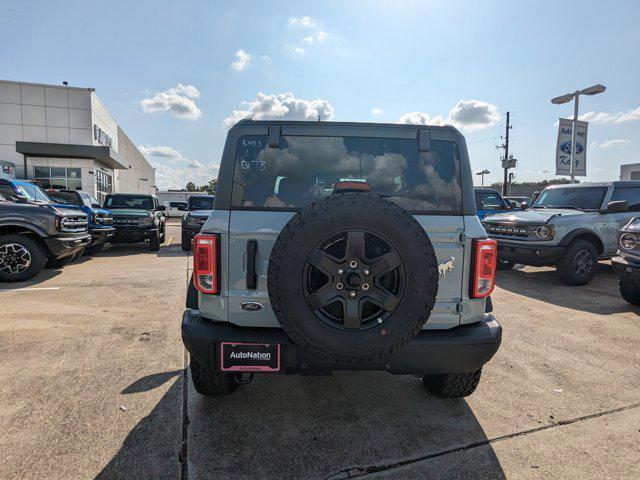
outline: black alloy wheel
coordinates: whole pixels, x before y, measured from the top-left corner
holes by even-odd
[[[354,229],[337,233],[319,243],[312,251],[306,263],[303,284],[305,298],[309,306],[320,320],[333,327],[352,331],[363,330],[383,323],[393,312],[397,306],[403,291],[405,282],[405,271],[398,253],[390,244],[379,235],[364,230]]]
[[[0,246],[0,270],[10,275],[16,275],[28,269],[31,264],[31,255],[28,249],[22,245],[17,243],[7,243]]]
[[[576,275],[590,275],[596,262],[595,258],[590,251],[586,249],[582,249],[577,252],[574,257],[574,271]]]

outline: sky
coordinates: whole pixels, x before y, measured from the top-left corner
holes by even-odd
[[[518,161],[514,181],[532,181],[554,178],[557,119],[573,115],[572,104],[552,105],[550,98],[600,83],[607,87],[605,94],[580,98],[580,116],[589,121],[586,181],[618,179],[620,164],[640,162],[636,148],[640,143],[640,4],[636,1],[413,1],[232,1],[118,1],[103,2],[3,0],[0,9],[0,79],[91,87],[134,142],[157,169],[156,182],[160,188],[183,187],[189,180],[203,185],[216,176],[228,127],[241,118],[310,119],[396,123],[453,124],[465,134],[473,171],[490,170],[485,182],[501,181],[500,152],[507,110],[511,112],[510,151]]]

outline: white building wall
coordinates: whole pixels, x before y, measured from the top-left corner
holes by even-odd
[[[640,163],[633,164],[626,164],[620,166],[620,180],[640,180]]]
[[[0,80],[0,159],[14,163],[19,177],[24,177],[24,160],[22,155],[16,152],[15,141],[21,141],[89,145],[102,145],[94,133],[94,125],[101,129],[111,140],[111,147],[123,157],[128,168],[124,170],[113,170],[92,159],[42,158],[29,157],[27,177],[32,178],[33,166],[43,166],[81,168],[82,188],[96,195],[96,183],[95,172],[100,169],[112,176],[114,192],[132,193],[138,192],[151,193],[155,191],[155,170],[142,155],[134,144],[118,126],[116,121],[93,91],[84,88],[5,81]],[[120,148],[119,134],[123,137],[124,148]],[[144,177],[148,181],[139,181]]]
[[[106,108],[92,91],[90,96],[91,108],[91,120],[90,125],[93,130],[95,124],[104,131],[112,140],[111,147],[117,152],[119,152],[118,143],[118,126],[115,120],[111,115]],[[91,132],[94,133],[92,139],[93,145],[101,145],[98,138],[96,138],[95,132]]]

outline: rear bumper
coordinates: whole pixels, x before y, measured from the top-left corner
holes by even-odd
[[[538,245],[524,245],[524,243],[507,241],[493,237],[498,243],[498,254],[500,259],[511,261],[522,264],[534,266],[556,265],[564,253],[565,247],[560,246]]]
[[[453,373],[476,371],[489,361],[497,351],[501,342],[502,328],[492,314],[485,314],[484,320],[473,324],[460,326],[450,330],[423,330],[408,344],[394,352],[390,358],[385,361],[364,366],[345,365],[323,362],[298,349],[282,329],[254,328],[240,327],[224,322],[217,322],[201,317],[197,310],[188,309],[183,313],[182,328],[182,339],[189,353],[202,363],[211,366],[220,364],[219,351],[220,342],[275,343],[281,344],[281,374],[325,374],[335,370],[382,370],[398,374]]]
[[[63,258],[75,254],[87,246],[91,243],[91,235],[87,233],[78,235],[54,237],[45,238],[44,240],[53,258]]]

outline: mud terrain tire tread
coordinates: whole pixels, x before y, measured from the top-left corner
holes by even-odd
[[[228,395],[232,393],[237,389],[238,385],[233,375],[224,373],[216,369],[211,369],[197,361],[194,357],[190,357],[190,365],[191,377],[195,388],[198,393],[208,396],[215,396]]]
[[[618,285],[620,293],[623,299],[629,303],[633,305],[640,305],[640,289],[638,285],[633,281],[620,278],[618,281]]]
[[[442,398],[461,398],[471,395],[476,389],[480,381],[481,375],[481,369],[473,372],[461,373],[433,374],[428,374],[423,377],[423,381],[428,390],[435,396]]]

